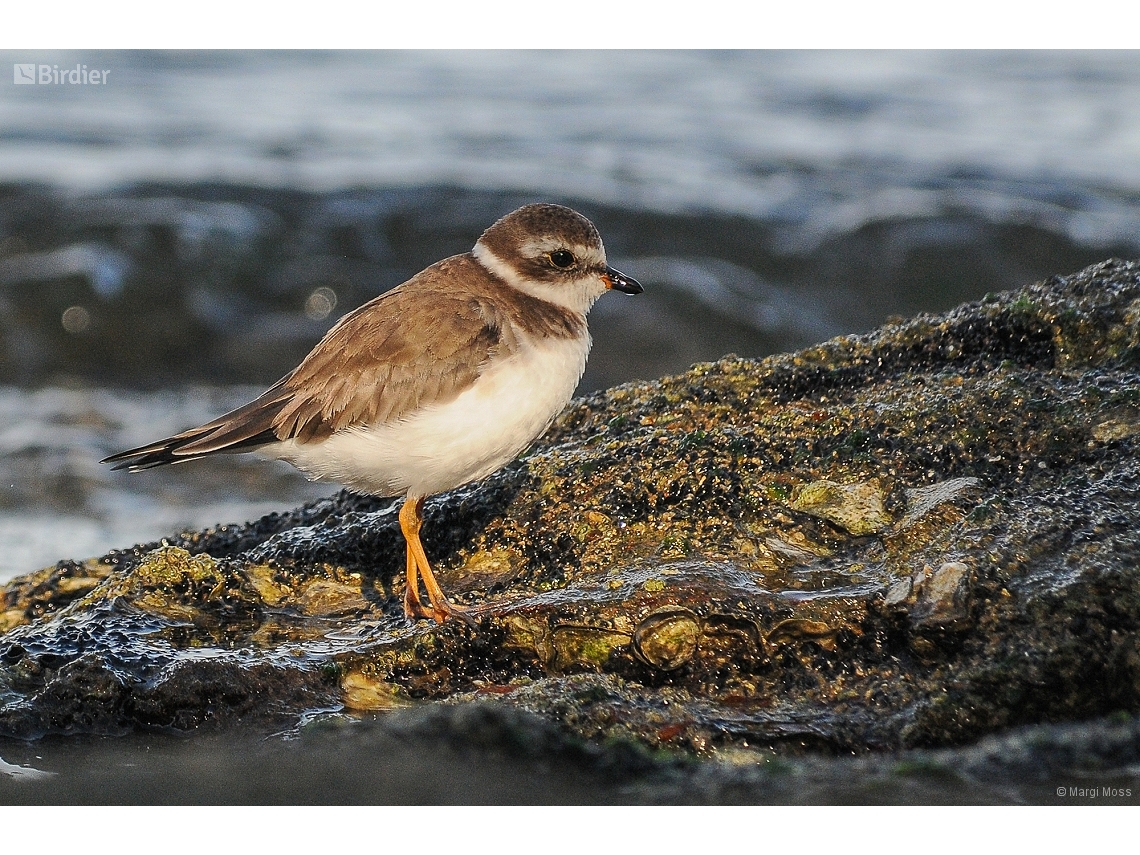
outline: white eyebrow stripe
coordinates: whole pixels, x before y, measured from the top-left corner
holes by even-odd
[[[520,252],[524,257],[535,258],[559,249],[565,249],[574,254],[575,258],[589,265],[606,263],[604,246],[599,253],[595,247],[579,245],[569,245],[555,237],[545,236],[526,240],[520,245]]]
[[[593,304],[607,289],[605,280],[596,273],[584,272],[565,281],[555,284],[531,281],[522,276],[509,264],[505,262],[479,240],[473,248],[472,255],[487,270],[521,292],[545,301],[567,308],[585,315]]]

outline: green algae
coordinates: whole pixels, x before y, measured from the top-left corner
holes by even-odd
[[[854,484],[839,484],[825,479],[796,487],[787,503],[790,508],[829,520],[855,536],[874,534],[882,531],[890,525],[892,521],[883,508],[883,489],[876,480]]]

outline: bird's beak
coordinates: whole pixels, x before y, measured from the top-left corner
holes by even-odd
[[[631,277],[625,275],[609,266],[601,278],[606,285],[607,289],[617,290],[623,293],[632,295],[642,293],[644,290],[640,283]]]

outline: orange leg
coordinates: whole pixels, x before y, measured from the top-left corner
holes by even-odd
[[[401,509],[399,518],[407,549],[407,586],[404,599],[405,614],[412,619],[432,617],[439,624],[453,616],[465,617],[465,610],[450,603],[435,579],[419,536],[422,525],[422,513],[424,497],[414,499],[408,498]],[[431,608],[425,607],[420,599],[418,575],[422,575]]]
[[[406,588],[404,596],[404,607],[405,613],[410,619],[414,619],[434,617],[433,612],[425,607],[420,599],[418,569],[417,563],[409,542],[408,542],[406,553],[407,560],[406,571]],[[401,518],[401,526],[403,529],[403,522]]]

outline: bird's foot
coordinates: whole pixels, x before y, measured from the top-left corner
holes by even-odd
[[[450,618],[455,618],[465,623],[468,627],[473,629],[477,628],[477,623],[471,610],[467,608],[458,606],[445,599],[441,604],[437,604],[434,608],[434,617],[437,622],[441,624]]]
[[[433,609],[424,605],[415,589],[409,587],[405,593],[403,604],[406,617],[411,621],[415,621],[421,619],[435,619],[435,613]]]
[[[478,625],[469,609],[455,605],[445,598],[429,605],[424,604],[417,593],[407,592],[404,598],[404,608],[406,616],[411,620],[428,619],[434,620],[438,624],[442,624],[450,618],[457,618],[473,629]]]

